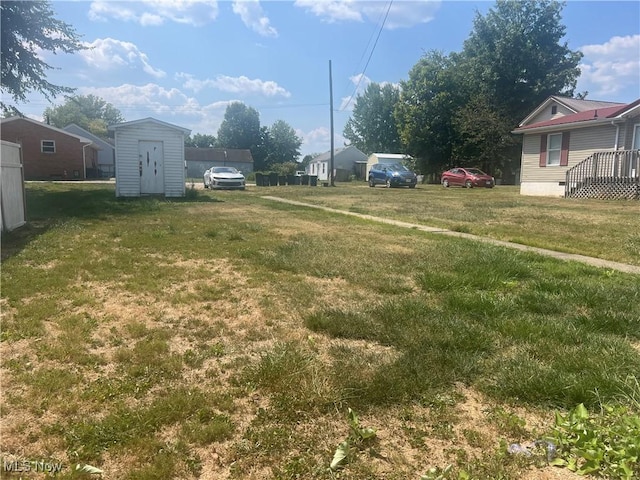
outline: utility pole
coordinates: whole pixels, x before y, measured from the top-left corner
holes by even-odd
[[[334,181],[334,133],[333,110],[333,100],[332,77],[332,71],[331,60],[329,60],[329,76],[330,98],[330,163],[329,176],[330,182],[330,186],[335,186]]]

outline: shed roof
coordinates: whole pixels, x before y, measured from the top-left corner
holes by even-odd
[[[191,130],[189,129],[161,121],[151,117],[140,119],[107,126],[109,130],[114,130],[131,126],[139,125],[147,123],[151,123],[168,128],[177,130],[183,132],[183,134],[188,135],[191,133]]]

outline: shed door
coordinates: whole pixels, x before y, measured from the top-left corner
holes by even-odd
[[[140,180],[140,194],[160,194],[164,193],[164,173],[163,166],[164,162],[163,149],[163,143],[156,141],[139,141],[139,158]]]

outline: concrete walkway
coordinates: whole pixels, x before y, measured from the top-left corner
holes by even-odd
[[[339,214],[352,216],[377,222],[432,233],[464,238],[488,243],[496,245],[539,254],[548,256],[567,261],[575,261],[598,267],[634,274],[640,275],[640,267],[581,255],[560,252],[509,242],[498,240],[480,236],[443,229],[389,219],[316,205],[270,196],[264,196],[260,198],[289,204],[318,209]]]

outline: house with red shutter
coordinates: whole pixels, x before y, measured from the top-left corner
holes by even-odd
[[[585,198],[619,198],[640,199],[640,99],[628,104],[586,100],[557,96],[551,96],[525,118],[512,133],[522,135],[522,146],[520,184],[520,193],[524,195],[557,196]]]
[[[98,146],[89,139],[80,136],[26,117],[16,116],[0,120],[0,135],[3,140],[21,145],[24,180],[86,180],[88,169],[97,169]]]

